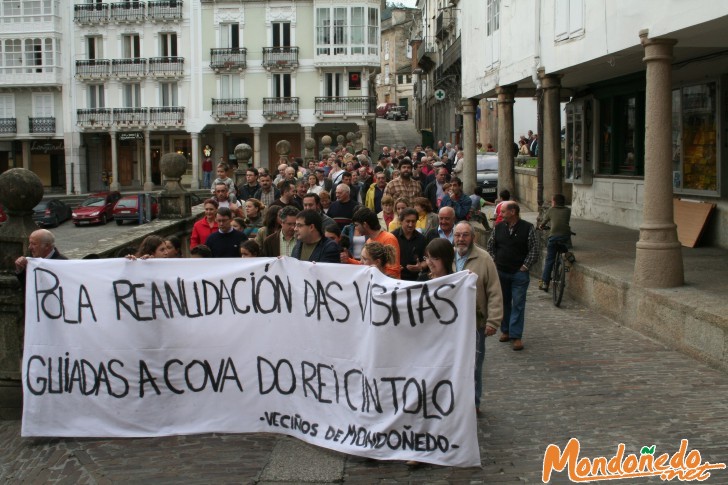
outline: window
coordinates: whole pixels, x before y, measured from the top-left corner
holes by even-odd
[[[351,33],[351,54],[364,54],[365,36],[365,12],[364,7],[351,7],[351,25],[350,29]]]
[[[26,72],[43,72],[42,67],[43,63],[42,40],[37,38],[35,39],[25,39],[25,60]]]
[[[349,75],[349,89],[352,90],[361,90],[361,73],[359,72],[350,72]]]
[[[711,192],[717,195],[720,189],[719,182],[719,159],[716,105],[717,101],[716,83],[710,83],[688,86],[673,90],[672,140],[673,152],[673,186],[676,191],[699,193]]]
[[[176,33],[163,33],[159,35],[160,41],[160,49],[159,53],[161,57],[177,57],[177,38]]]
[[[3,16],[21,16],[21,2],[17,0],[3,0]]]
[[[384,84],[390,84],[390,67],[387,63],[387,65],[385,65],[385,73]]]
[[[273,74],[273,97],[281,98],[282,97],[291,97],[291,74]]]
[[[165,107],[174,107],[178,106],[178,88],[176,82],[172,82],[168,83],[160,83],[160,106]]]
[[[10,94],[0,94],[0,119],[15,118],[14,99],[14,95]]]
[[[47,93],[34,93],[32,98],[33,106],[33,117],[54,117],[53,94]]]
[[[379,38],[380,34],[379,21],[379,8],[369,8],[367,27],[368,27],[368,36],[367,43],[369,47],[368,55],[378,55],[379,49]]]
[[[592,127],[594,101],[592,97],[578,99],[566,105],[566,111],[565,148],[566,148],[565,175],[566,182],[577,184],[588,184],[592,182],[592,170],[593,136]]]
[[[100,84],[96,85],[88,85],[88,108],[104,108],[105,106],[104,85]]]
[[[389,61],[390,55],[389,40],[385,40],[383,50],[384,48],[384,59]]]
[[[558,41],[575,37],[584,34],[584,0],[556,0],[555,9],[555,20],[554,24],[555,30],[555,39]]]
[[[88,36],[86,39],[87,55],[87,59],[92,60],[99,59],[103,59],[103,38],[100,36]]]
[[[141,57],[140,40],[140,36],[137,34],[127,34],[122,36],[122,57],[126,59],[136,59]]]
[[[122,92],[122,98],[123,107],[130,108],[136,108],[141,107],[141,85],[138,83],[127,83],[123,85]]]
[[[329,8],[317,8],[316,40],[317,48],[317,55],[330,55],[330,47],[329,47],[331,41],[330,32],[331,21],[330,17],[331,11]]]
[[[221,41],[220,47],[225,48],[240,48],[240,33],[239,24],[234,23],[232,24],[222,24],[220,27],[221,37],[220,41]]]
[[[291,24],[288,22],[274,22],[272,25],[273,44],[271,45],[274,47],[287,47],[291,46]]]
[[[325,96],[334,97],[338,97],[343,95],[342,73],[325,73]]]
[[[22,71],[22,61],[21,40],[17,39],[4,40],[4,50],[3,55],[4,67],[9,68],[4,70],[6,73],[11,72],[17,73]]]
[[[335,46],[334,51],[334,55],[345,54],[347,50],[346,48],[347,42],[347,8],[334,8],[334,23],[333,21],[334,29],[333,42]]]
[[[639,176],[643,175],[644,163],[644,92],[630,94],[618,95],[606,98],[600,99],[599,142],[599,155],[598,172],[603,175],[616,175]]]
[[[226,99],[235,99],[240,98],[240,89],[239,76],[235,75],[220,75],[220,90],[221,98]]]
[[[500,47],[500,29],[499,22],[500,0],[487,0],[486,37],[485,46],[486,69],[494,69],[499,65]]]

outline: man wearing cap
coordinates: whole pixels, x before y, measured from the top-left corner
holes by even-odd
[[[318,186],[321,187],[323,191],[330,192],[333,186],[331,179],[325,177],[326,170],[322,167],[317,167],[314,172],[316,176]]]
[[[449,173],[442,162],[438,161],[433,164],[436,172],[434,181],[427,185],[424,192],[424,196],[429,199],[434,210],[440,207],[440,202],[445,194],[443,187],[447,182],[449,177]]]
[[[413,167],[411,159],[404,157],[399,165],[400,177],[389,182],[385,190],[385,195],[390,195],[395,201],[399,198],[406,198],[411,201],[422,193],[421,183],[413,178]]]

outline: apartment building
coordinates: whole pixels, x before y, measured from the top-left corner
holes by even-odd
[[[0,2],[0,172],[17,166],[31,169],[37,173],[48,190],[64,191],[70,175],[65,164],[65,152],[69,145],[64,135],[72,119],[65,116],[63,96],[67,73],[64,63],[67,53],[63,52],[63,33],[67,31],[68,11],[59,0],[18,0]]]
[[[56,0],[21,0],[0,2],[0,161],[0,170],[23,166],[39,174],[46,189],[73,194],[103,189],[153,190],[161,184],[160,158],[169,151],[186,155],[189,165],[182,183],[196,189],[200,185],[203,150],[210,149],[213,160],[234,161],[234,147],[243,142],[252,146],[254,166],[271,168],[279,164],[278,141],[290,141],[290,157],[304,156],[304,139],[313,138],[320,153],[322,135],[346,136],[354,132],[357,143],[369,147],[373,140],[376,103],[374,81],[380,65],[380,0],[366,0],[358,2],[306,0],[233,1],[127,0],[114,1],[90,0],[67,3]]]
[[[389,7],[382,16],[381,39],[381,63],[380,72],[376,78],[376,86],[377,104],[390,103],[407,107],[409,114],[413,115],[412,52],[410,40],[415,19],[420,13],[417,9]]]

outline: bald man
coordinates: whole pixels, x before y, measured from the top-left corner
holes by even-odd
[[[55,238],[52,232],[45,229],[38,229],[29,235],[29,243],[28,248],[32,257],[37,258],[50,259],[67,260],[67,258],[59,252],[55,246]],[[21,256],[15,260],[16,275],[24,289],[25,287],[26,270],[28,262],[26,256]]]
[[[454,227],[456,220],[455,210],[451,207],[447,206],[448,207],[442,207],[438,212],[438,218],[439,224],[437,228],[430,229],[425,235],[426,241],[428,243],[434,239],[439,238],[443,238],[447,239],[454,244]]]

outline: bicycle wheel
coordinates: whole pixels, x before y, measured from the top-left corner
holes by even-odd
[[[552,296],[553,302],[556,307],[559,307],[562,300],[565,287],[565,269],[563,257],[563,253],[559,252],[556,256],[554,263],[551,285],[552,283]]]

